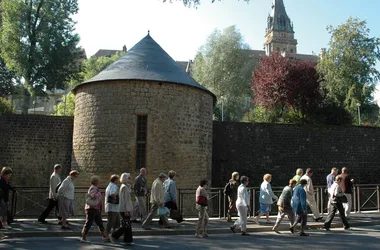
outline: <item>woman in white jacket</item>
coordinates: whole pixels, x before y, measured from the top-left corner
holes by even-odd
[[[124,234],[124,244],[130,245],[134,245],[133,241],[132,230],[130,219],[131,214],[133,210],[133,207],[131,197],[131,192],[132,192],[130,183],[131,175],[128,173],[123,173],[120,178],[121,183],[122,183],[119,194],[119,210],[121,218],[121,227],[112,233],[109,237],[111,242],[113,243],[117,240]]]
[[[247,189],[247,186],[249,182],[249,178],[246,176],[242,176],[240,180],[241,180],[241,184],[238,188],[238,193],[237,191],[238,197],[236,203],[236,207],[238,211],[239,219],[235,221],[234,225],[229,228],[235,233],[235,229],[236,227],[240,227],[241,228],[242,236],[246,236],[249,235],[246,231],[247,222],[247,218],[249,206],[249,197]]]

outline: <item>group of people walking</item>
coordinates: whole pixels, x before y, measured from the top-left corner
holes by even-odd
[[[147,170],[142,168],[132,184],[130,173],[124,173],[120,176],[115,174],[111,175],[103,197],[99,187],[101,183],[100,177],[95,175],[90,178],[91,185],[85,197],[85,207],[84,207],[86,218],[82,231],[81,242],[88,243],[87,235],[93,224],[95,222],[102,237],[103,241],[109,241],[114,243],[122,236],[126,245],[133,245],[132,222],[138,222],[138,218],[141,218],[142,228],[147,230],[151,229],[150,226],[154,217],[158,215],[160,219],[159,224],[164,228],[169,228],[168,214],[179,223],[183,221],[176,204],[176,194],[177,190],[175,181],[176,171],[169,171],[168,175],[161,173],[153,183],[150,191],[146,178]],[[74,215],[74,206],[75,186],[73,181],[79,176],[78,171],[74,170],[70,172],[67,178],[61,181],[60,176],[62,169],[60,164],[54,165],[54,171],[50,178],[49,203],[38,219],[39,223],[47,223],[46,219],[54,208],[58,211],[57,216],[58,222],[61,226],[62,230],[71,230],[67,218]],[[107,216],[107,222],[105,226],[103,225],[102,214],[103,208]],[[147,206],[146,202],[149,194],[151,206],[149,213],[147,213]],[[135,202],[131,201],[134,193]]]
[[[278,209],[278,213],[276,221],[272,229],[274,232],[279,233],[279,226],[284,217],[287,216],[289,223],[289,229],[291,233],[295,233],[295,228],[299,223],[301,226],[299,233],[300,236],[309,236],[305,231],[307,226],[307,204],[310,208],[316,222],[323,220],[317,207],[315,199],[315,192],[312,181],[313,171],[309,167],[304,175],[302,169],[297,169],[296,174],[284,188],[279,198],[273,192],[271,186],[272,175],[265,173],[260,189],[259,201],[260,203],[260,209],[254,220],[258,225],[260,217],[265,215],[267,224],[271,223],[269,216],[273,202],[277,202]],[[352,203],[351,195],[354,180],[349,177],[347,168],[343,168],[341,175],[338,175],[338,169],[332,168],[331,173],[326,177],[327,185],[327,190],[329,198],[328,205],[328,214],[324,224],[325,230],[330,230],[332,220],[338,211],[346,231],[350,228],[347,218],[350,214]],[[238,184],[239,174],[235,171],[224,189],[224,193],[229,197],[229,205],[227,221],[231,221],[233,212],[237,211],[239,217],[230,228],[235,233],[236,228],[240,227],[243,236],[248,235],[246,231],[247,223],[247,215],[250,209],[249,204],[249,197],[247,187],[249,180],[247,176],[242,176],[240,179],[241,185]]]
[[[123,173],[120,177],[115,174],[110,176],[110,180],[105,191],[105,198],[100,190],[101,180],[99,176],[91,176],[90,185],[85,197],[85,211],[86,219],[82,231],[81,242],[88,243],[87,236],[94,222],[97,226],[104,241],[109,241],[114,243],[123,235],[125,244],[133,245],[132,222],[138,222],[138,218],[141,218],[142,228],[148,230],[155,216],[159,216],[159,223],[162,228],[170,228],[168,216],[180,223],[184,220],[178,211],[175,179],[176,171],[169,171],[168,175],[160,173],[149,190],[146,176],[148,171],[143,167],[132,184],[130,173]],[[278,211],[277,218],[272,230],[279,234],[279,226],[285,215],[289,220],[289,230],[294,234],[296,225],[301,223],[300,236],[309,236],[305,231],[307,224],[307,204],[310,208],[315,221],[320,221],[322,218],[317,207],[312,179],[313,171],[309,167],[303,175],[303,169],[297,169],[296,174],[284,188],[279,198],[274,194],[271,186],[272,174],[265,174],[261,185],[259,198],[260,208],[254,221],[259,225],[259,220],[262,216],[266,216],[266,223],[271,223],[269,216],[273,203],[277,201]],[[74,214],[75,187],[74,182],[79,176],[79,172],[74,170],[62,181],[60,175],[63,167],[57,163],[50,178],[49,198],[47,207],[38,218],[39,223],[47,223],[46,219],[55,207],[58,221],[63,231],[71,229],[67,219]],[[354,180],[349,177],[347,168],[342,168],[342,173],[338,176],[338,169],[332,168],[331,172],[326,178],[329,199],[327,218],[324,223],[324,229],[329,230],[334,216],[338,212],[346,230],[350,228],[347,219],[352,207],[352,189]],[[237,211],[238,218],[230,228],[235,233],[237,228],[241,228],[241,234],[247,237],[247,224],[250,207],[249,193],[248,191],[249,179],[246,175],[240,177],[238,172],[233,172],[231,177],[224,189],[224,194],[229,198],[228,221],[232,221],[232,215]],[[198,218],[195,235],[197,238],[208,237],[207,229],[209,218],[207,210],[209,197],[207,191],[208,180],[202,179],[196,191],[195,201]],[[0,185],[0,229],[8,227],[7,223],[9,191],[15,190],[8,182],[13,172],[11,168],[3,168],[1,172]],[[102,214],[103,208],[107,215],[107,225],[103,227]],[[150,196],[151,210],[147,213],[147,196]],[[4,237],[0,233],[0,238]]]

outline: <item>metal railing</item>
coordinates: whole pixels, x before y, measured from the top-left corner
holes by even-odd
[[[20,187],[15,187],[17,191],[11,194],[10,204],[10,210],[13,216],[21,218],[35,218],[40,215],[46,206],[46,198],[48,193],[49,187]],[[376,210],[380,212],[380,184],[361,184],[353,186],[352,203],[352,208],[353,212],[359,213],[363,211]],[[226,218],[228,209],[228,199],[223,193],[223,188],[208,188],[209,204],[208,208],[210,216],[215,217]],[[195,193],[196,189],[192,188],[184,188],[176,190],[178,195],[177,200],[179,209],[184,217],[196,217],[198,213],[195,207]],[[89,187],[76,187],[75,192],[75,207],[76,217],[84,217],[85,195]],[[321,186],[315,186],[317,206],[322,214],[327,213],[328,196],[325,191],[327,187]],[[259,187],[248,188],[250,200],[250,216],[254,216],[259,208],[259,203],[258,199],[260,191]],[[278,196],[282,193],[283,187],[272,187],[273,192]],[[273,205],[272,210],[272,214],[277,214],[277,206]],[[149,209],[149,195],[147,198],[147,209]],[[100,189],[104,195],[105,188]],[[134,194],[132,198],[134,202]]]

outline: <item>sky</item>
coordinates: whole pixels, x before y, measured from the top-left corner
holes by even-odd
[[[197,9],[184,7],[181,1],[172,0],[174,3],[165,3],[161,0],[79,0],[79,13],[73,18],[77,21],[76,31],[81,37],[80,45],[85,49],[88,57],[94,54],[100,49],[117,49],[121,50],[124,44],[129,49],[144,37],[149,30],[152,37],[174,60],[186,60],[193,59],[200,46],[206,42],[207,38],[215,28],[222,29],[234,25],[240,30],[246,43],[253,49],[263,49],[264,37],[267,17],[271,9],[272,0],[252,0],[248,3],[241,0],[217,0],[213,3],[209,0],[202,0],[201,4]],[[321,48],[328,47],[330,36],[325,28],[329,25],[336,26],[343,23],[351,16],[366,20],[372,36],[380,37],[380,24],[378,14],[380,7],[380,0],[283,0],[288,14],[294,24],[295,37],[298,41],[298,53],[306,54],[319,53]],[[380,91],[375,95],[375,100],[380,99]]]

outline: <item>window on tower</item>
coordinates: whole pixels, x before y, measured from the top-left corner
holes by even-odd
[[[147,138],[147,115],[137,115],[137,123],[136,144],[136,169],[146,168],[146,158]]]

